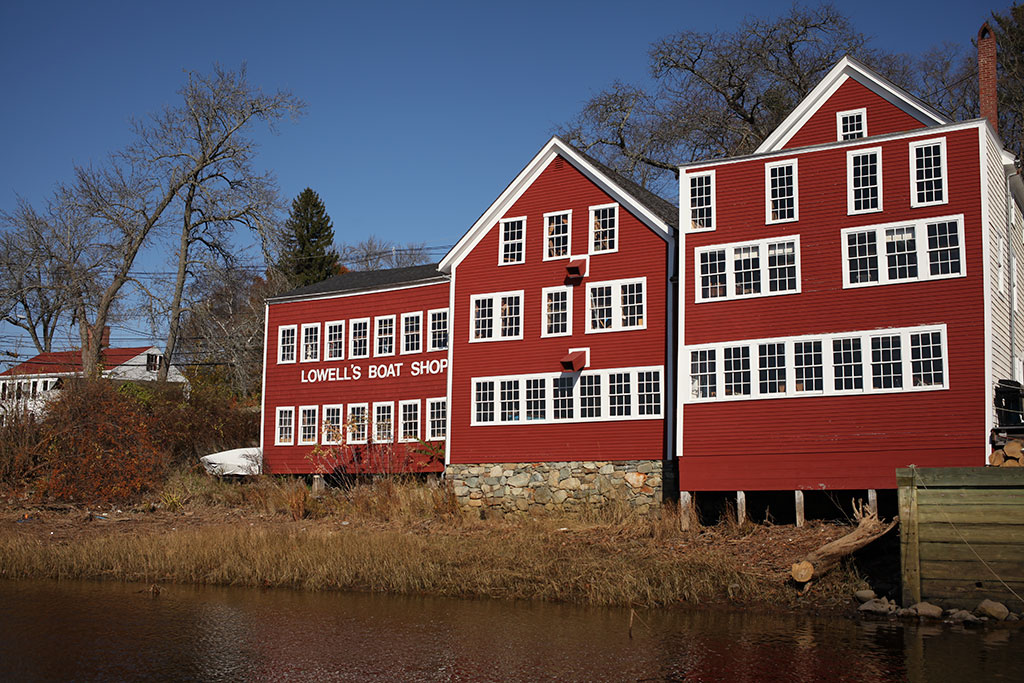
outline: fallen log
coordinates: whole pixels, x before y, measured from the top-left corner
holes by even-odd
[[[820,577],[839,564],[842,558],[867,545],[888,532],[898,523],[898,517],[887,524],[878,519],[877,513],[865,513],[862,508],[855,511],[855,517],[859,519],[858,526],[850,533],[823,546],[807,555],[803,560],[792,565],[791,576],[797,582],[804,583]]]

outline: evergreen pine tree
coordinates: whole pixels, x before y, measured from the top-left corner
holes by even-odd
[[[320,197],[311,188],[306,188],[293,201],[290,214],[285,224],[285,234],[284,247],[278,267],[294,286],[299,287],[319,282],[344,271],[337,252],[333,249],[334,235],[332,222]]]

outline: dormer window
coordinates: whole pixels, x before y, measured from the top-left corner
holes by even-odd
[[[866,109],[863,108],[855,110],[843,111],[837,113],[837,139],[840,141],[850,140],[862,138],[867,136],[866,127]]]

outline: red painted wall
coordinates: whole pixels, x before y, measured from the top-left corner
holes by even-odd
[[[569,163],[556,158],[502,217],[527,216],[525,264],[498,266],[499,230],[496,223],[455,270],[455,311],[452,329],[453,363],[451,458],[452,463],[527,462],[578,460],[662,459],[664,448],[664,421],[660,419],[574,423],[471,426],[473,377],[560,371],[559,361],[570,347],[590,347],[591,369],[665,365],[666,329],[667,241],[619,206],[619,251],[591,256],[589,276],[573,290],[573,336],[541,339],[542,288],[564,284],[567,260],[543,261],[544,235],[543,213],[572,209],[572,254],[587,254],[589,207],[615,202]],[[647,322],[645,330],[585,334],[586,283],[646,276]],[[468,343],[472,316],[470,295],[524,289],[523,340]],[[662,411],[672,413],[667,404]]]
[[[922,123],[851,78],[845,81],[836,91],[784,146],[787,150],[812,145],[836,142],[837,138],[836,112],[862,108],[867,108],[867,136],[876,136],[891,133],[908,131],[924,127]]]
[[[763,159],[716,167],[718,230],[686,235],[684,296],[686,344],[946,323],[949,365],[948,390],[878,395],[766,399],[684,405],[680,490],[750,490],[895,488],[895,467],[983,465],[985,450],[988,379],[985,375],[984,292],[978,130],[973,128],[946,133],[949,204],[920,208],[910,208],[909,142],[938,136],[922,130],[922,136],[879,143],[868,140],[856,147],[882,146],[883,213],[847,216],[846,152],[849,147],[799,153],[799,222],[765,225]],[[957,214],[964,214],[967,277],[842,290],[843,228]],[[700,246],[800,234],[801,294],[695,304],[694,249]]]
[[[401,313],[423,312],[423,349],[427,349],[429,329],[428,310],[448,307],[448,282],[436,284],[329,298],[271,304],[269,308],[268,333],[265,354],[264,410],[262,418],[264,467],[270,473],[312,473],[337,467],[348,472],[411,471],[442,471],[444,459],[431,461],[416,450],[417,443],[397,443],[399,400],[420,399],[421,435],[426,435],[427,406],[423,399],[445,397],[447,371],[411,376],[412,363],[427,361],[447,361],[447,351],[374,357],[373,330],[375,316],[396,315],[396,329],[400,334]],[[343,404],[368,403],[371,412],[373,402],[394,402],[395,422],[394,426],[395,442],[387,444],[320,446],[316,454],[310,445],[274,446],[276,407],[283,406],[301,406],[316,405],[321,407],[320,420],[322,428],[322,405]],[[347,325],[345,360],[278,364],[278,326],[297,324],[300,337],[302,323],[321,323],[321,360],[324,356],[325,331],[322,322],[371,318],[371,358],[350,360],[348,346],[350,329]],[[360,380],[302,382],[302,372],[333,367],[353,378],[358,368]],[[392,365],[402,363],[397,377],[371,379],[369,366]],[[396,337],[396,350],[402,341],[399,333]]]

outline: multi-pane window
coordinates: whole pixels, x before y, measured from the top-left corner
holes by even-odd
[[[345,353],[345,321],[333,321],[325,323],[325,359],[329,361],[334,360],[340,360],[344,359]]]
[[[627,416],[631,415],[631,411],[632,395],[630,385],[631,373],[611,373],[608,379],[609,411],[609,415],[614,416]]]
[[[714,183],[715,176],[713,171],[709,172],[690,175],[690,203],[691,225],[692,229],[714,229],[714,192],[715,188]]]
[[[448,309],[437,309],[428,312],[430,324],[428,352],[447,350],[448,346]]]
[[[639,415],[661,415],[661,392],[660,371],[638,371],[636,380],[637,386],[637,406]]]
[[[844,287],[876,284],[883,284],[963,276],[963,262],[962,215],[944,218],[862,228],[851,228],[843,231],[846,252],[844,264]],[[884,262],[880,262],[879,243],[884,244]]]
[[[317,441],[317,428],[318,406],[302,406],[299,412],[299,444],[315,444]]]
[[[946,203],[948,199],[946,195],[945,184],[946,173],[945,152],[945,138],[910,144],[911,170],[911,205],[915,207],[926,206]]]
[[[525,263],[525,239],[526,217],[507,219],[500,221],[499,265]]]
[[[544,378],[527,378],[525,381],[525,419],[529,421],[543,420],[547,419],[546,410],[547,405],[546,394],[547,380]]]
[[[292,445],[294,437],[294,408],[290,407],[278,407],[276,410],[276,436],[275,445]]]
[[[394,403],[386,402],[388,403],[374,403],[374,412],[373,429],[374,441],[377,443],[391,443],[394,439]]]
[[[837,139],[840,141],[851,140],[866,137],[866,109],[856,109],[858,110],[842,111],[837,113]]]
[[[618,204],[602,206],[590,207],[590,250],[592,254],[617,251]]]
[[[746,346],[726,347],[724,351],[724,395],[749,395],[751,391],[750,348]]]
[[[798,212],[797,160],[770,163],[765,166],[766,217],[767,224],[798,220]]]
[[[819,392],[823,390],[823,366],[822,343],[820,339],[810,341],[800,341],[794,342],[794,372],[795,392]]]
[[[878,211],[882,210],[881,157],[880,147],[867,150],[848,151],[847,171],[848,183],[848,213],[853,214]]]
[[[911,368],[911,382],[914,387],[939,386],[944,385],[944,368],[942,336],[937,330],[928,332],[910,334]]]
[[[544,260],[552,259],[569,258],[571,251],[571,210],[555,213],[545,214],[545,245]]]
[[[491,422],[495,421],[495,381],[476,381],[474,387],[474,413],[475,421],[480,423]]]
[[[875,389],[886,389],[903,388],[902,371],[901,339],[899,335],[884,335],[871,337],[871,356],[872,384]]]
[[[500,405],[499,420],[503,422],[513,422],[519,420],[520,404],[519,400],[520,384],[518,379],[504,380],[499,382],[500,396]]]
[[[326,445],[341,444],[343,435],[343,409],[342,405],[323,405],[322,428],[322,443]]]
[[[302,325],[302,353],[301,360],[304,362],[318,361],[320,353],[320,327],[318,323]]]
[[[572,376],[559,376],[553,378],[552,386],[553,404],[553,419],[558,420],[573,419],[574,415],[574,389],[576,382],[576,378]]]
[[[375,331],[375,356],[387,356],[394,355],[395,351],[395,316],[375,317],[376,330]]]
[[[402,354],[419,353],[422,349],[422,313],[420,312],[402,314],[401,318],[402,326]]]
[[[350,320],[350,350],[349,357],[352,359],[361,358],[365,358],[369,356],[369,319]]]
[[[587,332],[619,331],[645,328],[646,299],[644,292],[647,278],[640,279],[593,283],[587,285]]]
[[[716,350],[712,349],[691,350],[691,394],[693,398],[714,398],[717,394]]]
[[[582,419],[593,418],[597,418],[601,416],[601,381],[602,377],[599,375],[584,375],[580,377],[580,416]]]
[[[296,345],[297,329],[295,325],[279,326],[278,353],[278,363],[293,363],[296,359]]]
[[[447,403],[445,398],[438,398],[434,399],[427,399],[426,404],[427,416],[427,440],[442,440],[446,438],[447,415]]]
[[[858,336],[853,338],[839,338],[833,340],[833,355],[834,387],[836,391],[851,390],[863,389],[863,372],[861,340]]]
[[[349,404],[348,409],[347,423],[348,431],[348,442],[351,444],[363,444],[367,443],[368,431],[368,406],[365,404]]]
[[[420,436],[420,402],[416,400],[414,401],[404,401],[400,402],[400,414],[401,416],[399,440],[403,442],[410,442],[417,441]]]
[[[794,236],[783,239],[766,239],[753,242],[710,246],[697,249],[694,255],[698,265],[695,284],[697,302],[796,293],[800,291],[799,236]]]
[[[759,388],[760,394],[786,393],[786,352],[784,343],[763,343],[758,345]]]
[[[541,337],[571,335],[571,314],[572,290],[568,287],[543,288],[543,303],[544,309],[542,313],[543,327]]]
[[[471,333],[471,341],[478,341],[494,339],[522,339],[522,303],[523,293],[521,291],[471,296],[473,315]]]

